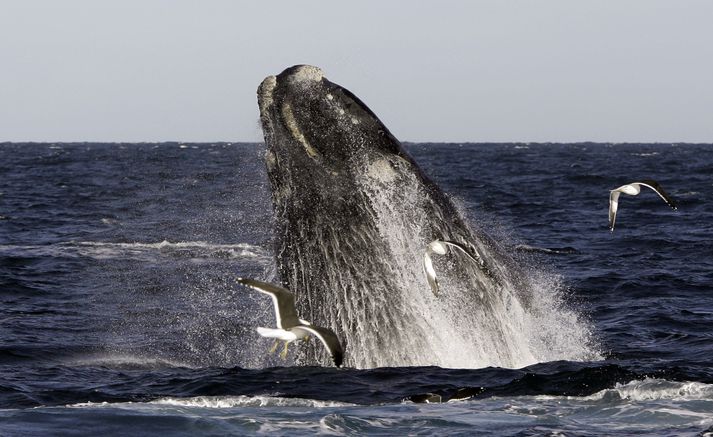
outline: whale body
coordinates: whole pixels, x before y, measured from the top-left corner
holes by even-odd
[[[546,359],[541,351],[552,348],[543,331],[541,309],[533,303],[528,277],[511,255],[483,230],[468,225],[450,198],[425,175],[379,118],[352,92],[326,79],[319,68],[300,64],[264,80],[258,88],[258,102],[266,147],[265,158],[275,214],[275,249],[279,281],[296,295],[298,310],[306,318],[337,333],[348,351],[344,365],[361,368],[424,365],[471,368],[489,366],[519,367]],[[470,247],[484,261],[481,267],[457,250],[436,260],[441,291],[437,297],[432,293],[421,266],[424,250],[433,240],[451,240]],[[300,364],[328,364],[330,358],[315,345],[301,348],[297,359]]]

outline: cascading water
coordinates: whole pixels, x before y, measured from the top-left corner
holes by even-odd
[[[523,367],[537,362],[557,360],[590,360],[599,358],[589,327],[579,314],[564,303],[563,289],[557,276],[539,271],[502,253],[501,247],[483,235],[467,228],[462,229],[436,217],[444,214],[430,196],[418,175],[408,169],[409,161],[387,158],[364,161],[355,168],[354,187],[350,192],[357,200],[349,205],[360,220],[335,221],[330,210],[316,207],[314,213],[301,219],[298,233],[289,234],[281,252],[289,252],[291,279],[301,313],[314,322],[332,328],[347,346],[346,365],[361,368],[385,366],[416,366],[435,365],[454,368]],[[461,254],[452,252],[435,259],[441,285],[440,296],[433,296],[421,267],[425,246],[436,237],[458,238],[474,245],[488,269],[483,269]],[[302,363],[324,362],[326,358],[321,347],[305,346],[298,361]]]
[[[406,165],[382,160],[367,165],[358,183],[370,200],[372,218],[378,227],[379,238],[386,242],[385,246],[374,243],[370,256],[380,259],[386,268],[381,274],[391,276],[391,290],[373,290],[368,299],[389,306],[394,325],[401,325],[398,341],[409,345],[405,348],[388,348],[377,351],[356,350],[352,348],[349,352],[356,367],[368,365],[366,357],[376,355],[390,365],[436,365],[444,367],[477,368],[488,366],[521,367],[541,361],[598,359],[590,329],[577,312],[564,304],[563,288],[557,276],[540,272],[528,266],[506,264],[516,262],[491,254],[492,248],[480,243],[477,248],[489,266],[499,272],[500,283],[495,283],[461,254],[451,253],[436,261],[442,288],[439,296],[434,296],[427,284],[421,264],[425,247],[431,240],[433,221],[424,205],[430,202],[421,182],[413,172],[395,171],[392,165]],[[380,335],[384,327],[380,320],[360,320],[356,333],[344,332],[347,344],[364,344],[357,338]],[[334,299],[330,304],[341,305],[345,299]],[[513,278],[512,270],[523,276]]]

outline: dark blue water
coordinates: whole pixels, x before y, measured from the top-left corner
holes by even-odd
[[[459,203],[471,221],[488,230],[531,269],[559,277],[569,305],[587,319],[604,358],[596,362],[543,362],[523,369],[444,369],[436,367],[362,369],[298,368],[267,353],[271,343],[255,334],[256,325],[270,326],[271,304],[235,285],[235,276],[274,276],[270,193],[262,160],[263,146],[258,144],[0,144],[0,435],[173,434],[382,434],[609,435],[613,433],[699,435],[713,424],[713,145],[589,144],[408,144],[408,149],[425,172]],[[607,230],[608,190],[644,177],[658,180],[680,206],[673,212],[651,191],[621,198],[616,231]]]

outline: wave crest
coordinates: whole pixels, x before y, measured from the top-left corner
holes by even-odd
[[[160,242],[150,243],[134,242],[130,243],[114,242],[96,242],[92,241],[64,242],[46,245],[0,245],[0,255],[13,256],[56,257],[75,258],[84,257],[96,259],[127,259],[143,261],[152,261],[162,257],[175,258],[206,259],[212,258],[221,259],[244,259],[271,260],[271,254],[260,246],[247,243],[217,244],[200,241],[174,242],[164,240]]]
[[[641,380],[635,380],[625,384],[617,384],[614,388],[601,391],[585,398],[589,400],[605,400],[610,401],[619,400],[640,401],[663,400],[713,400],[713,385],[699,382],[682,382],[648,378]]]

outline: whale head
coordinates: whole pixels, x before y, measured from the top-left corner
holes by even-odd
[[[334,178],[360,171],[370,162],[388,157],[401,158],[409,163],[413,162],[403,150],[399,142],[379,119],[361,100],[348,90],[326,79],[322,70],[317,67],[306,65],[296,65],[285,70],[277,76],[268,76],[258,88],[258,100],[262,126],[267,147],[266,162],[269,174],[274,186],[288,183],[294,186],[319,184],[319,180],[329,184],[334,182]],[[289,181],[277,181],[289,177]]]
[[[381,121],[361,100],[348,90],[326,79],[322,69],[300,64],[264,80],[258,90],[258,101],[266,148],[265,160],[272,190],[276,264],[281,282],[294,293],[298,314],[334,332],[350,352],[345,362],[348,366],[365,367],[442,364],[454,367],[493,365],[520,367],[535,361],[524,339],[530,337],[529,324],[522,322],[531,290],[515,260],[482,230],[469,227],[450,198],[424,175]],[[443,255],[433,259],[430,277],[437,268],[443,292],[434,297],[422,265],[426,249]],[[323,348],[306,345],[297,356],[300,363],[311,364],[329,362]],[[461,250],[447,250],[445,244]]]

